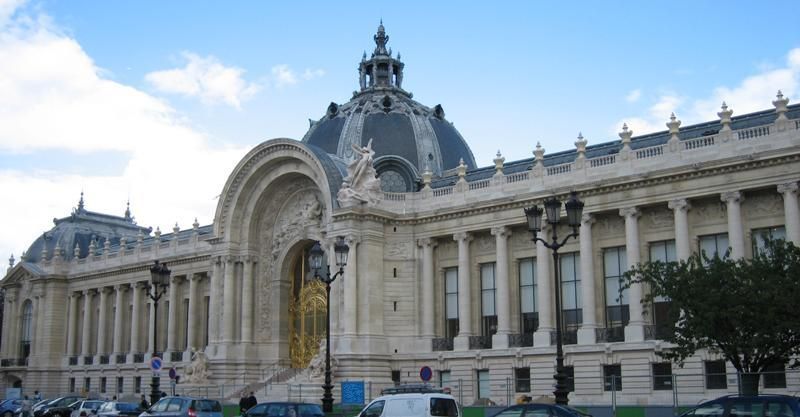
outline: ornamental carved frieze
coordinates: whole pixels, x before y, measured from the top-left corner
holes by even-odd
[[[603,215],[597,218],[595,225],[595,230],[598,237],[601,238],[612,236],[624,235],[625,227],[624,220],[621,216]]]
[[[495,237],[488,234],[482,234],[477,236],[473,242],[473,246],[476,253],[483,253],[481,254],[489,253],[493,253],[495,250]]]
[[[748,198],[742,205],[742,210],[744,215],[749,218],[756,217],[762,217],[783,216],[783,199],[779,194],[772,192],[762,192],[755,194],[748,194]]]
[[[645,229],[672,229],[674,226],[674,212],[665,206],[663,207],[657,207],[651,208],[645,211],[642,217]]]
[[[725,221],[726,215],[724,208],[724,204],[717,200],[706,199],[695,202],[693,201],[692,206],[692,210],[688,212],[691,217],[690,224],[704,223],[711,222],[717,223],[721,221]]]
[[[392,241],[386,243],[385,247],[385,251],[387,259],[400,260],[406,260],[410,259],[413,252],[413,242],[407,241]]]

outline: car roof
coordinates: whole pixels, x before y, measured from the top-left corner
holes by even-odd
[[[421,398],[432,398],[455,399],[452,395],[441,393],[433,393],[430,392],[426,393],[402,393],[383,395],[375,399],[377,400],[400,399]]]

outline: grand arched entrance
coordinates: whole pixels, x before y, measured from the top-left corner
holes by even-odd
[[[326,316],[326,301],[324,284],[314,278],[314,272],[308,267],[308,253],[314,242],[309,241],[299,250],[291,261],[290,278],[289,327],[290,353],[291,365],[295,368],[306,368],[311,360],[319,351],[320,342],[324,339],[327,325]]]

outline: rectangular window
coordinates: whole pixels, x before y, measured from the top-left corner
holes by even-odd
[[[622,384],[621,365],[617,364],[603,366],[604,384],[604,391],[622,391]]]
[[[484,336],[489,336],[495,334],[497,330],[496,300],[495,296],[496,292],[495,279],[495,263],[480,264],[481,278],[481,315],[482,319],[481,334]]]
[[[91,379],[90,377],[86,377],[84,378],[84,382],[83,391],[87,393],[91,391]]]
[[[141,381],[142,381],[140,376],[135,376],[134,379],[134,393],[138,394],[141,393]]]
[[[531,391],[530,367],[524,368],[515,368],[515,392],[520,393],[526,393]]]
[[[567,388],[568,392],[573,392],[576,390],[575,389],[574,366],[564,366],[563,369],[566,376],[567,376],[566,381]]]
[[[535,332],[538,328],[537,290],[536,264],[534,258],[527,258],[519,260],[520,304],[521,319],[520,328],[522,333],[527,334]]]
[[[489,370],[477,370],[477,380],[478,384],[477,389],[477,398],[490,398],[490,387]]]
[[[701,236],[699,238],[699,246],[700,252],[705,254],[708,258],[712,258],[716,255],[723,257],[729,249],[728,233],[722,233],[720,234]]]
[[[68,383],[69,381],[68,386],[69,384],[68,390],[70,393],[74,393],[75,391],[75,387],[76,381],[74,377],[70,377]]]
[[[725,362],[722,360],[717,360],[713,361],[704,361],[706,384],[706,389],[727,389],[727,379]]]
[[[107,377],[101,377],[100,380],[100,393],[106,393],[107,383]]]
[[[451,374],[449,370],[447,371],[439,371],[439,375],[440,387],[450,387],[451,379]]]
[[[205,327],[204,342],[204,346],[208,346],[209,342],[209,337],[210,315],[210,296],[204,296],[204,307]]]
[[[117,382],[116,393],[119,394],[123,393],[124,385],[124,378],[122,377],[117,377]]]
[[[752,236],[753,254],[762,253],[765,248],[765,243],[768,238],[775,240],[781,239],[786,241],[786,232],[784,226],[777,226],[768,228],[756,229],[752,230]]]
[[[189,299],[185,299],[183,303],[184,320],[183,343],[183,350],[185,350],[189,347],[188,340],[188,329],[190,324],[189,321]]]
[[[627,270],[627,260],[625,247],[603,248],[604,264],[604,272],[606,315],[606,325],[608,328],[623,327],[627,325],[629,320],[629,310],[628,295],[629,289],[622,290],[622,283],[623,275]]]
[[[399,384],[401,381],[401,371],[399,370],[392,370],[391,373],[391,379],[395,384]]]
[[[449,338],[454,338],[458,333],[459,328],[458,324],[458,272],[457,268],[447,268],[445,271],[445,305],[446,315],[445,336]]]
[[[562,311],[562,317],[565,331],[577,331],[582,321],[581,283],[580,276],[580,257],[578,252],[562,254],[560,260]]]
[[[786,383],[785,364],[772,364],[774,365],[767,366],[762,373],[763,377],[763,384],[764,388],[786,388]]]
[[[657,339],[663,339],[668,335],[674,332],[674,324],[669,317],[671,304],[669,299],[663,296],[656,296],[653,302],[653,320],[655,327]],[[649,260],[652,262],[660,261],[666,263],[678,261],[674,239],[665,241],[653,242],[649,243]]]
[[[672,390],[672,370],[670,362],[664,362],[662,363],[652,363],[653,383],[653,390]]]

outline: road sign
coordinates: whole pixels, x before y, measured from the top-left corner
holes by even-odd
[[[433,374],[432,369],[428,366],[422,366],[420,370],[420,377],[423,381],[427,381],[426,382],[431,380]]]
[[[159,357],[155,356],[151,358],[150,362],[150,366],[152,370],[157,372],[161,369],[162,365],[162,359]]]
[[[171,367],[169,371],[169,378],[173,380],[175,380],[177,376],[177,373],[174,367]]]

